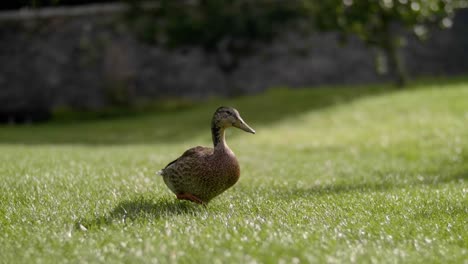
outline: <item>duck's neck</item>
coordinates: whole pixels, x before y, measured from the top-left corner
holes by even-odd
[[[225,136],[225,128],[223,127],[221,127],[214,122],[213,121],[211,128],[212,134],[212,138],[215,152],[227,152],[225,151],[230,149],[229,148],[226,143]]]

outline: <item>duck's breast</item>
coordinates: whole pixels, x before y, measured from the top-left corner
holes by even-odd
[[[221,181],[224,188],[228,188],[235,184],[238,180],[240,176],[240,166],[235,156],[232,152],[221,156],[216,159],[216,166],[217,176]]]

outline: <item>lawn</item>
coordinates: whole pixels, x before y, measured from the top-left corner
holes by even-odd
[[[216,99],[178,109],[166,109],[145,113],[131,113],[119,118],[89,119],[74,122],[61,120],[38,125],[0,126],[0,263],[79,263],[94,262],[117,263],[347,263],[351,262],[364,263],[468,263],[468,80],[417,83],[404,90],[396,90],[388,86],[336,87],[297,90],[275,89],[264,94],[227,100]],[[175,199],[156,172],[191,146],[211,144],[209,123],[213,112],[220,105],[231,105],[238,109],[246,122],[258,132],[255,136],[232,128],[226,138],[241,163],[241,179],[235,186],[214,200],[206,207]]]

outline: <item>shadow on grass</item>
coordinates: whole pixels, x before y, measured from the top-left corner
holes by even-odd
[[[295,117],[302,114],[352,102],[360,98],[388,93],[396,91],[389,85],[380,85],[378,86],[330,87],[307,89],[275,89],[260,95],[242,97],[231,99],[219,99],[202,102],[185,107],[180,110],[148,112],[105,120],[88,120],[73,122],[56,122],[27,126],[2,126],[0,130],[0,143],[23,144],[137,144],[178,142],[185,139],[204,135],[210,140],[210,124],[212,115],[215,109],[221,105],[226,105],[236,107],[246,121],[254,128],[272,124],[288,118]]]
[[[135,199],[121,202],[107,214],[93,219],[83,219],[75,223],[75,228],[82,231],[87,230],[99,229],[100,227],[115,224],[127,224],[128,222],[139,221],[149,221],[158,219],[162,217],[170,217],[180,215],[193,215],[206,209],[202,206],[183,201],[179,201],[174,199],[169,200],[163,199],[154,201],[154,200],[141,197]]]
[[[52,122],[38,125],[26,126],[0,126],[0,143],[19,144],[130,144],[165,143],[177,142],[202,135],[209,140],[210,136],[210,122],[214,110],[221,105],[226,105],[236,107],[244,118],[254,129],[313,111],[319,111],[333,106],[346,104],[370,96],[379,96],[402,91],[389,84],[378,85],[350,86],[333,86],[304,89],[274,89],[258,95],[241,97],[230,99],[215,99],[202,102],[185,104],[180,108],[175,107],[164,110],[164,107],[157,107],[153,110],[122,114],[120,118],[77,120],[73,122]],[[464,77],[448,79],[431,79],[416,81],[405,89],[424,89],[428,86],[443,87],[449,85],[466,84],[468,80]]]
[[[99,229],[104,226],[108,226],[116,224],[124,225],[128,223],[137,221],[146,222],[163,218],[169,218],[181,215],[190,215],[194,216],[209,209],[199,205],[184,201],[163,199],[155,200],[148,198],[138,197],[134,199],[121,202],[105,215],[97,217],[93,219],[83,219],[75,223],[75,229],[83,231]],[[468,180],[468,172],[464,172],[451,174],[445,177],[435,178],[426,177],[424,180],[412,179],[405,183],[392,181],[386,182],[365,182],[353,184],[341,184],[323,185],[304,188],[276,188],[262,186],[266,190],[259,190],[258,186],[253,186],[254,190],[247,190],[247,192],[256,192],[273,193],[276,198],[282,200],[293,200],[299,198],[305,198],[312,199],[317,196],[338,195],[352,193],[364,193],[381,192],[399,189],[412,188],[416,186],[437,186],[445,183],[465,181]]]

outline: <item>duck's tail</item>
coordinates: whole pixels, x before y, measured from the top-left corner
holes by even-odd
[[[163,175],[164,170],[162,169],[156,172],[156,174],[160,176],[164,176]]]

